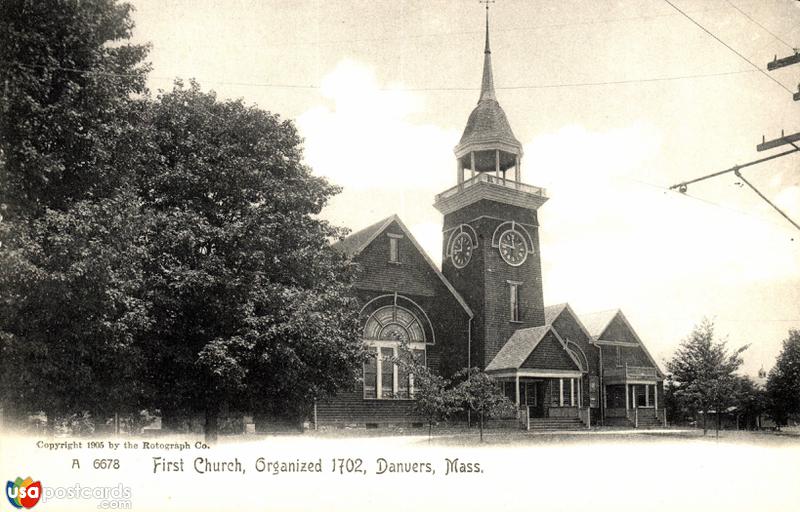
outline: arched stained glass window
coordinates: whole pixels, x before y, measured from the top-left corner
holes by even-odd
[[[380,340],[410,342],[425,342],[425,335],[421,324],[415,315],[403,308],[395,305],[389,305],[381,308],[377,310],[367,319],[364,331],[364,339],[369,340]]]

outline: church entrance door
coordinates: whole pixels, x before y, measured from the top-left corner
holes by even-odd
[[[539,418],[544,417],[543,400],[543,386],[541,381],[525,382],[525,391],[526,403],[528,410],[529,418]]]

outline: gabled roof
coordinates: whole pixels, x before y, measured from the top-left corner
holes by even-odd
[[[614,319],[618,316],[632,335],[653,366],[663,378],[664,374],[661,370],[658,364],[649,352],[646,346],[620,309],[613,309],[599,312],[581,315],[581,317],[589,332],[595,340],[600,340],[600,337],[608,327]]]
[[[363,250],[379,234],[395,219],[396,214],[383,219],[371,225],[349,235],[342,240],[336,242],[331,246],[335,249],[345,254],[347,257],[352,258]]]
[[[618,309],[612,309],[593,313],[581,314],[579,318],[591,336],[596,339],[603,333],[620,310]]]
[[[546,333],[552,330],[550,325],[521,329],[517,330],[505,344],[486,368],[486,371],[513,369],[519,368],[542,339]]]
[[[496,371],[514,369],[519,369],[548,333],[552,332],[554,336],[578,369],[583,368],[575,357],[566,347],[565,343],[554,329],[549,325],[521,329],[517,330],[505,344],[484,371]]]
[[[544,310],[545,320],[545,325],[551,325],[555,320],[567,306],[567,302],[562,304],[546,306]]]
[[[431,270],[435,273],[468,315],[472,318],[474,314],[463,298],[455,289],[437,267],[407,227],[396,214],[395,214],[352,234],[340,241],[333,244],[332,247],[342,252],[348,257],[352,259],[359,254],[379,235],[394,222],[396,222],[407,238],[413,244],[417,251],[421,254]]]
[[[559,316],[565,311],[571,315],[575,322],[588,338],[590,342],[593,340],[593,336],[581,320],[581,319],[575,312],[568,303],[562,303],[564,304],[553,305],[545,307],[545,323],[548,325],[552,325]]]

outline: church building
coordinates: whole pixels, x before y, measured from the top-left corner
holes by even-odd
[[[568,304],[546,306],[543,297],[538,211],[548,200],[545,189],[522,182],[523,149],[498,101],[493,81],[487,10],[483,72],[480,95],[455,150],[455,185],[435,196],[434,205],[443,215],[443,238],[441,271],[433,262],[396,214],[354,233],[333,246],[359,264],[362,270],[355,286],[362,305],[363,339],[373,355],[363,367],[363,377],[354,390],[315,405],[316,425],[408,425],[422,422],[413,414],[413,379],[392,362],[402,343],[409,347],[416,358],[444,377],[467,367],[479,367],[495,379],[517,408],[515,419],[527,429],[582,428],[597,424],[638,427],[664,424],[663,374],[622,312],[617,310],[578,316]]]

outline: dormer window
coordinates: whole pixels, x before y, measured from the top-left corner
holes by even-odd
[[[399,241],[404,237],[401,235],[388,233],[387,235],[389,240],[389,262],[394,263],[400,263],[400,246]]]

